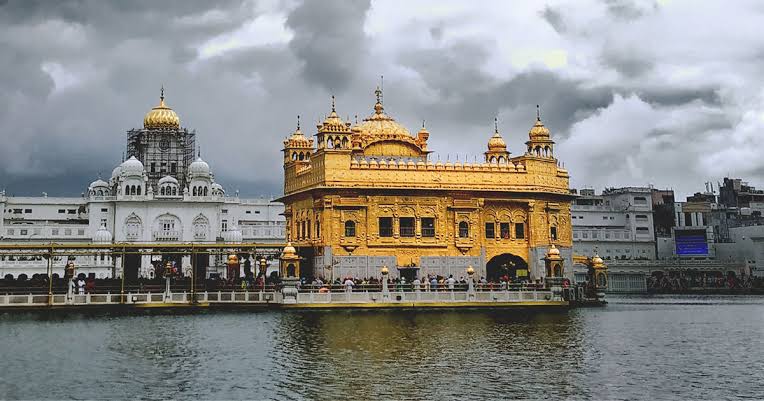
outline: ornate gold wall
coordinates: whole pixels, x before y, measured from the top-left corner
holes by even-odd
[[[317,126],[317,147],[298,130],[284,141],[285,180],[284,187],[288,238],[304,257],[303,272],[311,276],[311,258],[328,254],[333,258],[354,255],[377,256],[395,256],[398,266],[422,265],[422,258],[472,256],[481,258],[484,266],[475,266],[479,274],[485,274],[485,264],[496,256],[512,254],[529,264],[532,278],[543,276],[543,263],[536,259],[552,244],[569,253],[572,243],[570,212],[569,176],[554,157],[552,141],[547,130],[538,118],[530,133],[526,151],[519,157],[510,157],[497,128],[489,141],[484,163],[434,162],[428,157],[427,142],[430,133],[423,127],[415,137],[386,114],[378,98],[373,114],[355,127],[340,120],[334,109],[323,123]],[[393,224],[389,233],[385,225],[388,220]],[[493,223],[493,234],[487,224]]]

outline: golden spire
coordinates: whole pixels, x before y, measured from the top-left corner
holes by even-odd
[[[537,103],[536,107],[537,109],[537,121],[541,121],[540,118],[540,107]]]
[[[297,115],[297,130],[300,131],[300,115]]]
[[[331,96],[332,102],[332,112],[336,112],[335,107],[335,96],[333,95]]]
[[[379,86],[378,86],[375,91],[376,99],[376,103],[374,107],[376,115],[377,114],[382,114],[384,110],[382,103],[382,91]]]
[[[495,134],[498,134],[498,121],[497,117],[494,118],[495,128]]]

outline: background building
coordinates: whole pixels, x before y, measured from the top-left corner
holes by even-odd
[[[599,254],[604,260],[655,259],[655,242],[652,203],[652,188],[626,187],[624,188],[610,188],[597,195],[593,189],[583,189],[571,206],[571,219],[573,227],[573,248],[575,253],[581,255]]]
[[[237,193],[230,195],[215,180],[209,165],[199,155],[191,161],[195,151],[195,134],[180,126],[180,120],[176,113],[165,105],[163,93],[159,105],[146,113],[143,129],[130,130],[127,135],[127,159],[115,167],[108,181],[98,179],[91,183],[80,198],[56,197],[15,197],[0,193],[0,207],[4,213],[0,225],[0,241],[16,243],[110,243],[133,242],[142,243],[183,242],[206,243],[231,242],[283,242],[284,236],[283,204],[264,198],[240,199]],[[185,274],[191,265],[190,257],[176,258],[171,255],[147,256],[127,255],[124,272],[128,278],[151,277],[159,263],[175,262]],[[47,262],[24,257],[0,256],[0,276],[11,275],[46,273]],[[76,257],[78,271],[101,278],[117,276],[117,264],[107,253],[90,257]],[[209,257],[196,262],[201,276],[223,272],[222,261]],[[55,260],[56,268],[62,268],[66,261]]]

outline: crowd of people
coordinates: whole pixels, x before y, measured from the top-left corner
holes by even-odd
[[[387,278],[388,290],[393,291],[465,291],[469,288],[468,279],[461,275],[458,279],[452,275],[446,276],[431,274],[408,280],[404,277]],[[322,277],[301,280],[300,290],[325,292],[341,290],[350,292],[355,291],[380,291],[382,287],[382,279],[375,277],[366,277],[362,278],[352,277],[337,278],[333,280],[327,280]],[[490,281],[484,277],[473,279],[473,288],[477,291],[486,291],[516,289],[529,289],[543,287],[543,282],[537,281],[532,283],[526,280],[512,280],[506,275]]]
[[[720,274],[704,274],[679,272],[672,274],[654,275],[648,278],[647,283],[648,289],[656,291],[670,292],[703,289],[727,289],[736,290],[749,289],[755,286],[754,281],[750,275],[747,276],[744,274],[739,277],[733,274],[724,275]]]

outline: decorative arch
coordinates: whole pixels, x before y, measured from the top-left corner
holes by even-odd
[[[470,225],[468,221],[463,220],[458,223],[458,237],[461,238],[469,238],[470,230]]]
[[[206,240],[209,235],[209,219],[201,213],[194,218],[192,222],[193,226],[193,234],[195,240]]]
[[[344,236],[347,237],[356,237],[357,232],[356,229],[356,222],[352,220],[346,220],[344,224]]]
[[[181,236],[182,228],[180,217],[170,213],[164,213],[164,214],[157,216],[154,221],[153,228],[155,240],[179,240],[183,237]]]
[[[133,240],[137,239],[141,236],[142,230],[142,220],[135,213],[131,213],[125,220],[124,224],[124,228],[125,234],[128,240]]]
[[[518,281],[527,280],[529,275],[528,266],[527,262],[521,257],[510,253],[505,253],[494,256],[490,259],[486,265],[486,280],[493,282],[498,282],[502,277],[506,276],[514,281]]]

